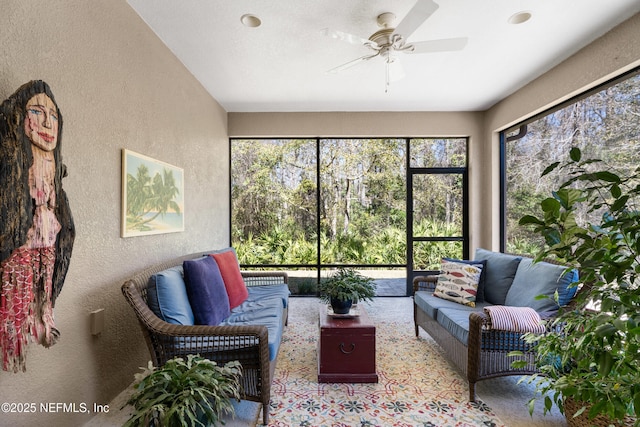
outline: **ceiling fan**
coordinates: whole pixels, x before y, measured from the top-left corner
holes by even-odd
[[[325,30],[327,36],[354,44],[362,44],[373,52],[328,70],[331,73],[336,73],[379,56],[384,59],[386,71],[385,86],[386,93],[390,83],[399,80],[404,77],[404,72],[398,57],[398,53],[418,54],[461,50],[467,45],[467,37],[462,37],[414,42],[407,42],[408,39],[440,6],[432,0],[417,0],[416,4],[394,29],[393,24],[396,17],[392,12],[381,13],[377,18],[377,24],[381,28],[366,39],[341,31]]]

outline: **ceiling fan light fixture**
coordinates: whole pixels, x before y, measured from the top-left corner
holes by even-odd
[[[240,20],[243,25],[247,27],[253,28],[258,27],[261,25],[261,21],[257,16],[250,14],[245,14],[241,16]]]
[[[511,24],[516,25],[524,23],[531,19],[532,15],[532,13],[528,11],[521,11],[514,14],[510,17],[508,19],[508,23]]]

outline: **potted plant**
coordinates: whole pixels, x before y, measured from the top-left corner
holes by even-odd
[[[526,216],[520,219],[520,225],[530,226],[544,238],[546,245],[536,260],[551,256],[580,271],[578,295],[570,306],[561,309],[544,334],[527,336],[527,340],[536,346],[538,366],[542,375],[531,377],[538,391],[545,396],[545,414],[555,404],[564,412],[570,425],[575,425],[579,417],[588,418],[582,425],[594,425],[604,418],[603,425],[627,423],[639,426],[640,402],[640,215],[637,204],[640,200],[640,168],[629,172],[616,173],[609,167],[594,159],[583,160],[579,149],[572,148],[569,161],[553,163],[543,172],[543,176],[556,169],[567,178],[551,196],[541,202],[542,217]],[[596,216],[600,220],[590,221],[583,218]],[[530,410],[534,410],[531,399]]]
[[[168,360],[161,368],[156,368],[149,362],[148,368],[141,374],[136,374],[135,391],[126,403],[133,406],[134,412],[130,419],[125,423],[123,427],[162,426],[204,426],[224,424],[223,415],[236,413],[230,399],[240,400],[240,388],[241,366],[238,361],[227,362],[224,366],[219,366],[213,361],[194,355],[188,355],[186,360],[178,357]]]
[[[320,282],[318,290],[323,301],[330,303],[335,314],[345,314],[349,313],[353,303],[370,300],[375,296],[376,289],[376,285],[373,279],[362,275],[352,268],[339,267],[331,276]]]

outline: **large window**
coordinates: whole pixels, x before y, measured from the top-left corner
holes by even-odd
[[[461,257],[465,255],[466,229],[466,138],[415,139],[399,138],[318,138],[314,139],[231,139],[231,197],[232,243],[244,268],[278,269],[285,268],[291,272],[292,292],[300,294],[314,293],[317,280],[338,266],[351,266],[388,279],[399,278],[399,293],[406,294],[408,269],[437,270],[441,256]]]
[[[541,172],[553,162],[566,160],[571,146],[581,148],[584,157],[602,159],[611,169],[622,170],[639,167],[640,163],[640,70],[635,70],[532,119],[502,133],[504,175],[503,214],[504,233],[503,239],[507,252],[520,253],[535,253],[542,242],[527,229],[518,225],[519,218],[527,214],[540,215],[539,202],[550,195],[552,190],[563,177],[555,173],[540,179]]]

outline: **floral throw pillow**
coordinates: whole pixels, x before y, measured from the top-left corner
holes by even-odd
[[[482,265],[463,263],[443,259],[441,262],[441,272],[438,279],[434,293],[434,296],[468,306],[475,307],[476,297],[482,269]]]

